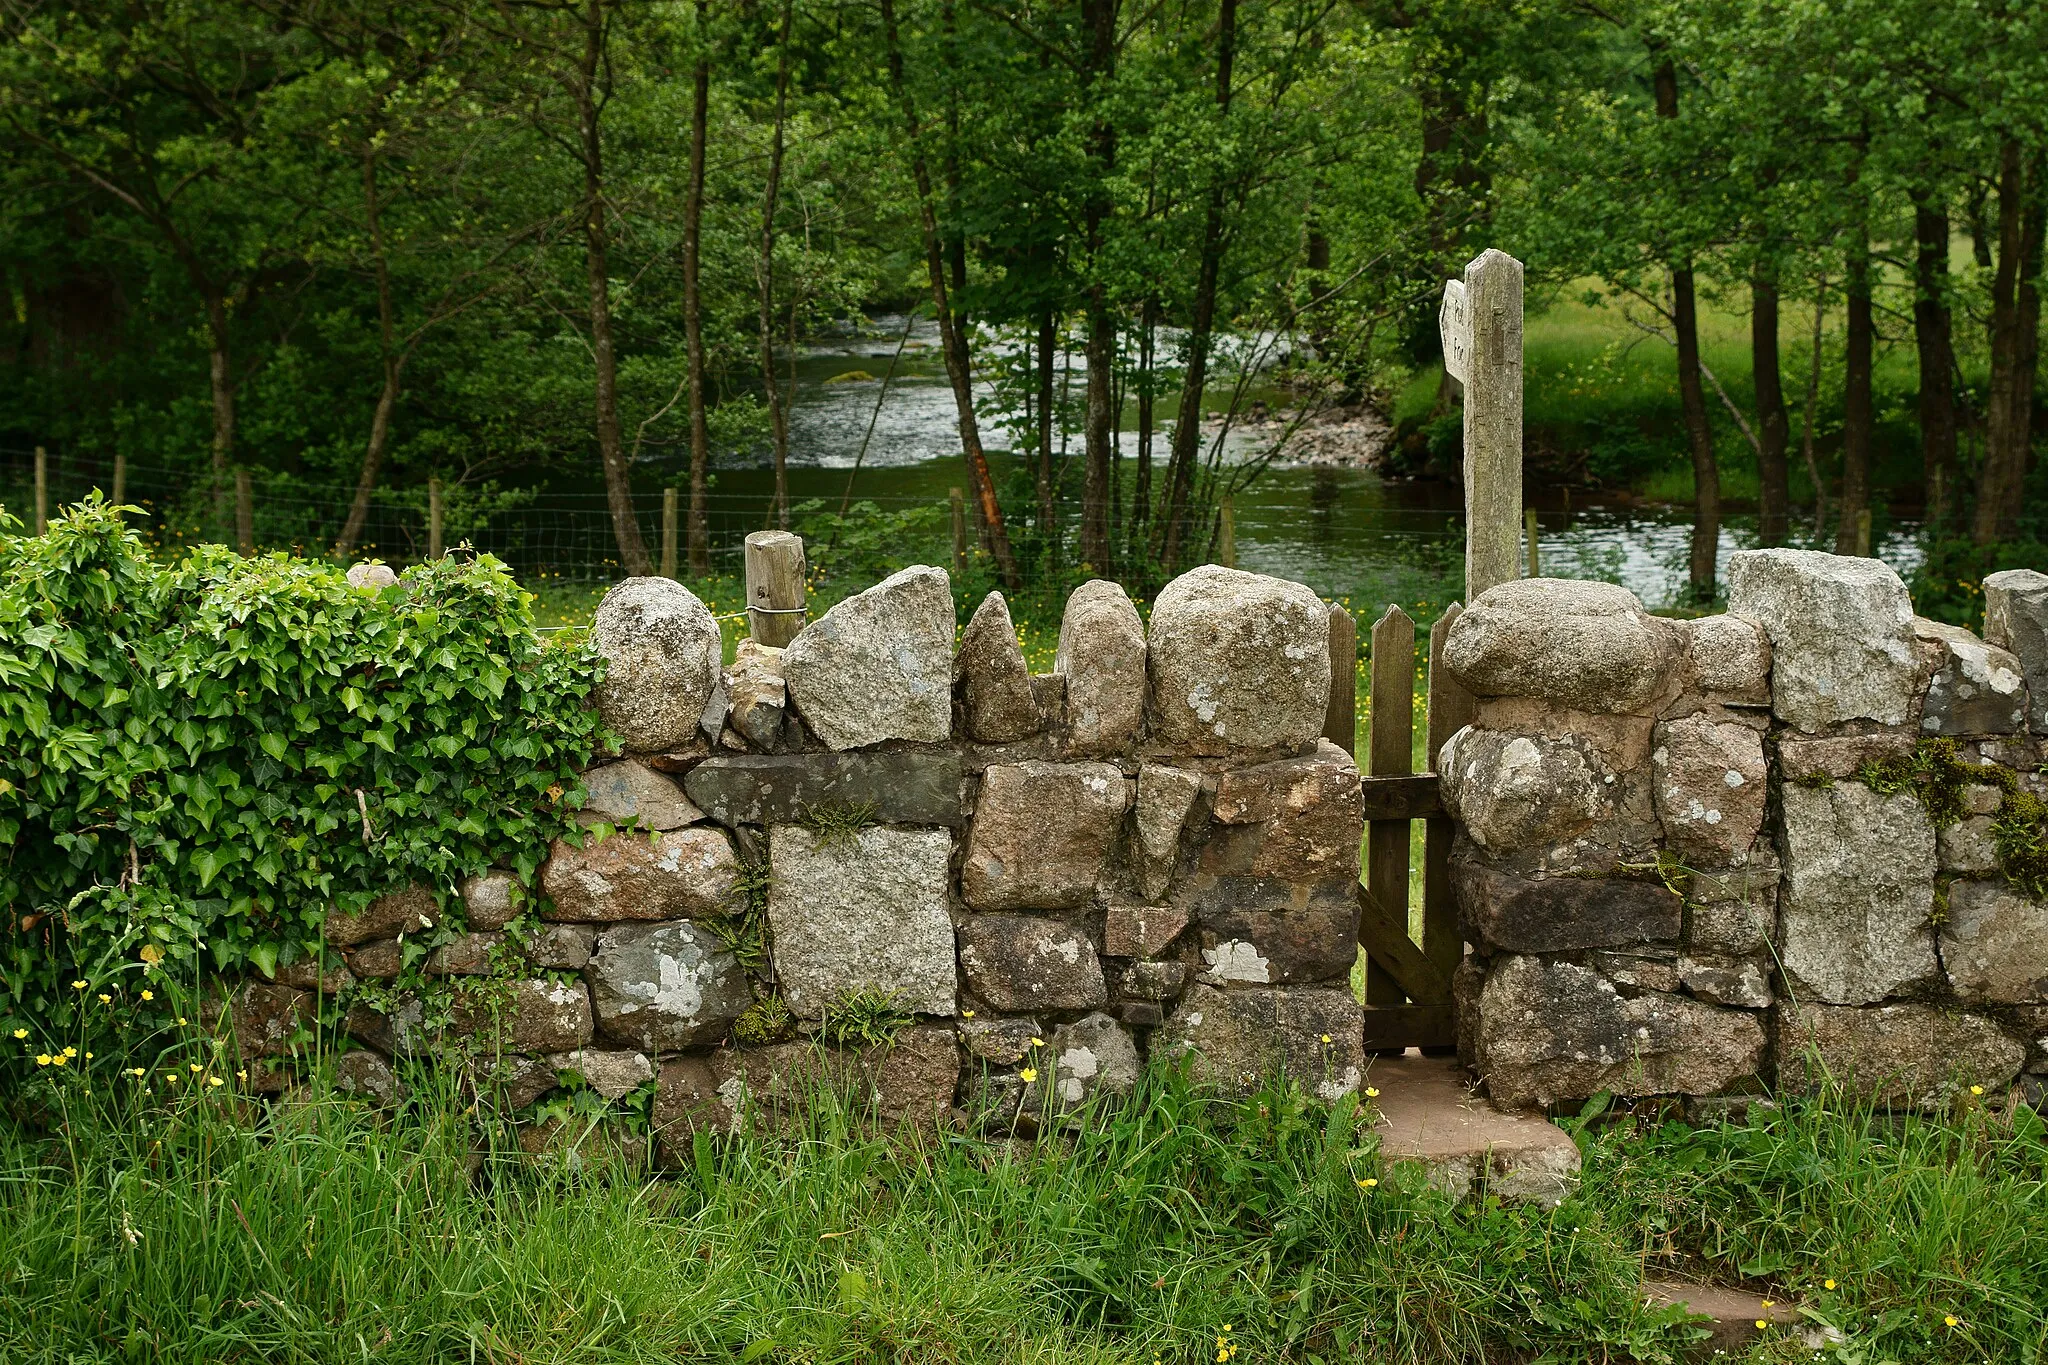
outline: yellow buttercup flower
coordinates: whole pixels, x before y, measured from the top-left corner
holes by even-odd
[[[98,994],[98,999],[101,1004],[110,1004],[112,998],[109,993],[102,992]]]
[[[153,992],[147,989],[140,991],[140,999],[146,1002],[154,1000]]]
[[[224,1084],[223,1080],[218,1076],[208,1078],[208,1084],[214,1087],[218,1087]]]
[[[1982,1085],[1972,1085],[1969,1092],[1974,1096],[1980,1096],[1984,1093]]]
[[[1837,1288],[1837,1283],[1833,1278],[1824,1279],[1823,1286],[1824,1289],[1832,1291]]]
[[[1376,1178],[1364,1178],[1356,1180],[1356,1184],[1362,1189],[1369,1189],[1376,1188],[1378,1182]]]
[[[70,1058],[69,1054],[62,1053],[54,1055],[51,1059],[51,1065],[61,1067],[67,1065]]]
[[[81,991],[87,988],[88,982],[84,980],[75,980],[71,983],[73,988]]]
[[[52,1064],[52,1058],[50,1054],[45,1053],[38,1054],[35,1060],[37,1065],[42,1067],[46,1067]]]
[[[1020,1069],[1018,1074],[1022,1080],[1028,1084],[1034,1082],[1037,1078],[1038,1073],[1035,1068],[1027,1067]]]
[[[128,1072],[132,1077],[139,1078],[143,1077],[146,1073],[144,1068],[136,1067],[128,1069]]]
[[[1952,1329],[1960,1325],[1958,1318],[1953,1315],[1946,1315],[1944,1320],[1946,1326]]]
[[[1327,1033],[1321,1034],[1320,1041],[1324,1044],[1329,1044],[1333,1042],[1332,1035]]]
[[[1760,1318],[1755,1321],[1755,1326],[1759,1331],[1764,1330],[1768,1327],[1766,1320]]]
[[[188,1025],[188,1019],[181,1015],[177,1020],[178,1026],[182,1027]]]
[[[1381,1092],[1375,1087],[1369,1086],[1365,1088],[1363,1093],[1369,1098],[1378,1098]]]
[[[961,1012],[962,1017],[970,1019],[975,1017],[975,1011],[968,1009]]]
[[[1030,1046],[1035,1047],[1039,1047],[1044,1046],[1044,1040],[1037,1036],[1033,1036],[1030,1040]]]
[[[63,1055],[68,1058],[76,1057],[78,1051],[75,1046],[67,1046],[63,1051]]]
[[[14,1038],[18,1040],[26,1039],[29,1031],[25,1028],[17,1028],[13,1033]]]
[[[194,1064],[189,1064],[189,1070],[194,1073],[200,1073],[203,1069],[201,1065],[196,1063]]]

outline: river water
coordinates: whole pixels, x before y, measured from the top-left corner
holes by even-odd
[[[915,325],[884,390],[903,324],[901,317],[872,319],[862,335],[816,340],[799,353],[788,474],[793,502],[816,498],[836,509],[852,478],[853,497],[889,508],[945,505],[949,489],[966,485],[953,402],[930,323]],[[1361,467],[1280,463],[1232,499],[1238,566],[1301,581],[1362,611],[1379,602],[1433,605],[1462,554],[1462,489],[1441,482],[1389,479]],[[1540,569],[1549,576],[1594,578],[1621,583],[1653,607],[1674,604],[1684,590],[1691,521],[1689,509],[1573,498],[1558,490],[1531,488],[1528,497],[1539,513]],[[773,476],[761,457],[731,456],[719,462],[712,501],[715,543],[730,544],[761,523]],[[977,413],[999,474],[1007,467],[1008,421],[1018,416],[991,385],[977,391]],[[1884,535],[1878,554],[1908,576],[1917,563],[1916,525],[1898,521]],[[1721,534],[1722,557],[1755,543],[1754,516],[1734,515]],[[1061,355],[1062,382],[1077,409],[1083,386],[1084,360]],[[1066,489],[1077,494],[1080,480],[1079,430],[1067,437],[1071,454],[1060,464]],[[1236,433],[1225,445],[1225,459],[1241,457],[1256,441]],[[1127,478],[1136,454],[1136,433],[1125,429],[1121,440]],[[1163,463],[1167,435],[1155,436],[1155,459]],[[1212,386],[1212,402],[1221,404],[1227,391]],[[872,378],[842,379],[855,370]]]

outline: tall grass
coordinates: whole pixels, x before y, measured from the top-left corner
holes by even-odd
[[[420,1095],[393,1121],[332,1098],[309,1099],[257,1119],[216,1093],[157,1108],[114,1107],[73,1092],[63,1125],[0,1134],[0,1360],[55,1361],[1116,1361],[1673,1359],[1694,1331],[1639,1300],[1645,1264],[1782,1286],[1841,1336],[1840,1360],[2039,1361],[2048,1317],[2048,1214],[2040,1184],[2046,1143],[2032,1111],[1896,1124],[1829,1107],[1762,1116],[1750,1127],[1617,1126],[1585,1140],[1590,1167],[1582,1193],[1555,1210],[1457,1204],[1379,1160],[1366,1113],[1275,1090],[1243,1103],[1204,1098],[1162,1071],[1127,1106],[1061,1138],[1022,1143],[873,1136],[824,1096],[800,1131],[698,1141],[671,1177],[653,1180],[617,1167],[538,1168],[485,1140],[459,1095]],[[1812,1357],[1790,1334],[1763,1358]]]

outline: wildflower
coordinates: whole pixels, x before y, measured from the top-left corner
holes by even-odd
[[[52,1058],[50,1054],[45,1053],[36,1055],[36,1064],[40,1067],[46,1067],[52,1064]]]
[[[1824,1279],[1823,1288],[1831,1291],[1837,1288],[1837,1283],[1833,1278]]]
[[[1044,1046],[1044,1040],[1034,1035],[1030,1040],[1030,1046],[1035,1047],[1040,1047]]]
[[[1946,1315],[1944,1319],[1945,1325],[1952,1329],[1960,1325],[1958,1318],[1953,1315]]]
[[[95,1053],[89,1051],[84,1054],[86,1060],[93,1060]]]
[[[1369,1098],[1378,1098],[1381,1092],[1375,1087],[1369,1086],[1365,1088],[1363,1093]]]
[[[146,1074],[145,1069],[140,1067],[128,1068],[128,1074],[136,1078],[141,1078]]]
[[[1320,1041],[1324,1044],[1329,1044],[1333,1041],[1331,1034],[1325,1033],[1320,1036]]]
[[[203,1067],[199,1064],[189,1064],[190,1072],[197,1073],[202,1071]]]
[[[1027,1067],[1020,1069],[1018,1074],[1022,1080],[1028,1084],[1034,1082],[1037,1078],[1038,1073],[1035,1068]]]
[[[1369,1189],[1376,1188],[1378,1182],[1376,1178],[1364,1178],[1356,1180],[1356,1184],[1363,1189]]]
[[[1767,1309],[1775,1306],[1775,1301],[1769,1300],[1761,1300],[1761,1306]]]
[[[67,1046],[63,1051],[63,1055],[68,1058],[76,1057],[78,1051],[75,1046]]]
[[[1982,1085],[1972,1085],[1969,1092],[1974,1096],[1980,1096],[1984,1093]]]
[[[1766,1320],[1760,1318],[1755,1321],[1755,1327],[1760,1331],[1766,1330],[1768,1325]]]
[[[213,1087],[221,1087],[225,1082],[218,1076],[208,1077],[208,1084]]]
[[[248,1074],[246,1069],[241,1069],[236,1073],[239,1080],[246,1082],[248,1078]]]
[[[177,1020],[178,1026],[182,1027],[187,1026],[188,1022],[187,1018],[181,1015]]]
[[[98,999],[101,1004],[110,1004],[112,998],[109,993],[102,992],[98,994]]]
[[[61,1067],[67,1065],[71,1056],[67,1053],[60,1053],[52,1056],[51,1063],[54,1066]]]
[[[146,1002],[154,1000],[153,992],[147,989],[140,991],[140,999]]]
[[[975,1017],[975,1012],[969,1008],[961,1012],[962,1017],[970,1019]]]
[[[28,1035],[28,1030],[25,1028],[18,1028],[14,1031],[13,1035],[16,1040],[24,1040]]]
[[[84,980],[74,980],[71,984],[75,990],[84,990],[88,987],[88,982]]]

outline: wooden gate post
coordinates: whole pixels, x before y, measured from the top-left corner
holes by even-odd
[[[1424,957],[1449,981],[1463,955],[1463,944],[1449,878],[1449,857],[1455,833],[1455,821],[1441,812],[1425,822],[1424,897],[1421,945]],[[1427,680],[1426,742],[1429,768],[1436,771],[1442,748],[1454,733],[1472,721],[1476,708],[1473,697],[1451,677],[1441,663],[1446,639],[1463,608],[1453,602],[1431,628]]]
[[[672,580],[677,578],[678,554],[678,488],[671,484],[663,490],[660,576]]]
[[[1468,597],[1520,576],[1520,542],[1522,530],[1523,265],[1513,257],[1489,248],[1467,265],[1464,279],[1446,281],[1440,317],[1446,371],[1463,385],[1463,465],[1466,505],[1466,592]]]
[[[751,636],[758,644],[780,648],[787,645],[804,627],[807,571],[802,538],[790,532],[771,530],[750,533],[745,539],[744,570],[747,607]]]
[[[1329,654],[1331,679],[1323,736],[1355,756],[1356,744],[1357,643],[1356,623],[1349,610],[1337,602],[1328,605],[1329,635]]]
[[[48,526],[48,502],[47,453],[43,446],[37,445],[34,450],[34,534],[38,537],[46,535]]]

